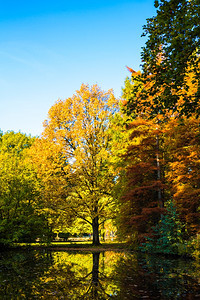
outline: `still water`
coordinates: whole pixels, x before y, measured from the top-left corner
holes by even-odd
[[[159,256],[142,256],[136,253],[106,251],[101,253],[62,251],[44,251],[32,250],[30,251],[11,251],[0,253],[0,299],[16,300],[21,299],[56,299],[89,299],[93,300],[98,299],[186,299],[200,299],[200,266],[193,261],[178,259],[169,259]]]

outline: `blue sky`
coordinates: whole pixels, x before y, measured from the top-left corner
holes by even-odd
[[[82,83],[87,83],[91,85],[97,83],[104,91],[113,88],[116,97],[120,97],[125,78],[129,75],[126,65],[136,70],[140,68],[141,61],[140,56],[141,48],[145,43],[145,37],[141,38],[142,26],[146,24],[146,19],[155,15],[154,0],[106,0],[89,0],[85,1],[51,0],[25,0],[0,0],[0,122],[0,128],[4,133],[8,130],[20,131],[27,134],[40,135],[43,129],[42,124],[47,117],[48,110],[54,104],[57,99],[64,99],[72,96]]]

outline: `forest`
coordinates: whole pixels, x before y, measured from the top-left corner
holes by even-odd
[[[156,16],[149,18],[143,28],[143,34],[146,38],[146,43],[141,53],[142,66],[140,71],[133,70],[131,66],[127,66],[127,77],[124,82],[120,99],[116,99],[113,90],[104,91],[97,85],[83,84],[71,97],[64,100],[57,100],[49,110],[47,120],[44,120],[43,131],[40,137],[33,137],[17,131],[0,132],[0,247],[8,247],[21,243],[31,243],[39,240],[43,243],[51,243],[55,234],[61,233],[73,236],[91,235],[93,245],[99,245],[111,231],[117,240],[125,242],[133,249],[145,252],[178,255],[200,258],[200,72],[200,9],[199,0],[155,0]]]

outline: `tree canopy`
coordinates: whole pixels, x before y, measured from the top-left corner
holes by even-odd
[[[184,101],[182,105],[181,113],[189,115],[195,111],[200,115],[199,95],[200,97],[199,69],[200,57],[199,59],[200,43],[200,9],[199,0],[155,0],[155,6],[157,9],[157,13],[154,17],[147,19],[147,23],[144,27],[144,31],[143,35],[147,37],[146,45],[143,49],[142,54],[144,80],[147,83],[153,79],[154,83],[149,92],[153,96],[159,110],[166,109],[171,109],[175,110],[178,97],[177,92],[184,87],[188,89],[187,83],[185,80],[185,75],[188,71],[188,66],[194,74],[194,79],[197,83],[197,89],[195,93],[189,96],[184,97]],[[159,90],[162,90],[162,94],[158,95]]]
[[[45,217],[41,210],[41,203],[38,180],[34,171],[26,158],[26,151],[31,146],[35,139],[20,133],[15,133],[12,131],[3,134],[0,140],[0,183],[1,187],[0,194],[0,244],[10,244],[14,242],[27,241],[25,242],[35,241],[36,238],[43,237],[48,239],[48,225]]]

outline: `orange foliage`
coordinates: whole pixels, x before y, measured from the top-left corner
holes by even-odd
[[[130,73],[134,74],[138,72],[135,71],[131,68],[127,66],[126,67]]]
[[[128,164],[126,171],[127,185],[126,191],[121,200],[122,203],[121,208],[121,221],[127,229],[128,233],[137,229],[139,235],[139,239],[150,231],[151,231],[151,227],[157,223],[163,210],[162,205],[158,196],[159,191],[163,192],[165,185],[160,177],[158,180],[157,173],[158,169],[157,160],[158,150],[157,146],[158,130],[158,126],[152,121],[148,121],[137,117],[131,124],[129,128],[130,132],[131,145],[130,145],[126,154],[124,157]]]
[[[164,98],[165,86],[155,94],[151,95],[151,89],[154,83],[155,74],[151,74],[144,82],[142,74],[136,73],[132,74],[131,80],[127,80],[123,95],[124,99],[122,110],[128,117],[133,116],[133,120],[126,129],[130,132],[131,144],[128,149],[125,156],[128,166],[126,169],[127,189],[122,198],[121,214],[122,223],[126,224],[128,233],[137,229],[140,235],[150,230],[150,225],[154,224],[159,217],[159,213],[163,210],[159,207],[157,195],[159,190],[167,201],[172,196],[177,204],[178,211],[190,234],[195,234],[200,228],[200,125],[200,121],[195,114],[185,117],[181,108],[192,105],[194,101],[200,106],[200,100],[192,96],[197,94],[198,85],[192,69],[188,68],[188,72],[185,76],[185,81],[186,85],[178,90],[178,100],[174,109],[167,110],[162,103],[162,96]],[[156,157],[159,161],[159,168],[156,162]],[[172,95],[176,92],[172,90]],[[160,173],[160,178],[156,174]],[[156,147],[156,139],[158,143]],[[146,97],[143,97],[145,92]]]
[[[182,120],[173,119],[168,123],[167,128],[168,129],[165,142],[167,148],[170,153],[168,165],[168,171],[166,175],[168,181],[171,187],[171,192],[177,204],[182,220],[186,223],[189,230],[194,233],[200,229],[200,210],[199,212],[200,204],[200,145],[199,141],[200,133],[200,120],[194,117],[180,119]]]

